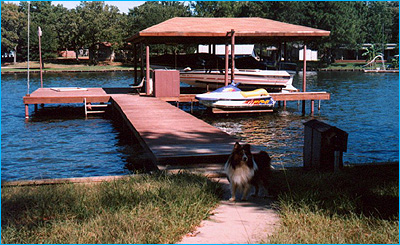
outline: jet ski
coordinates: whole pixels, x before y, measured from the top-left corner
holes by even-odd
[[[251,109],[270,109],[274,107],[275,103],[273,99],[266,90],[262,88],[250,91],[242,91],[236,86],[240,83],[233,83],[229,85],[210,92],[196,95],[196,99],[200,101],[199,102],[207,107],[222,109],[236,109],[240,110]]]

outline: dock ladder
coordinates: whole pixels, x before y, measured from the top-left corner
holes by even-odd
[[[102,104],[104,103],[98,104],[91,104],[89,101],[88,103],[86,98],[84,98],[85,115],[87,118],[88,114],[101,113],[105,113],[105,110],[93,110],[93,108],[105,108],[109,105],[107,104]]]

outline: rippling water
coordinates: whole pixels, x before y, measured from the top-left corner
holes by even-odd
[[[398,161],[399,157],[399,78],[398,74],[366,74],[359,72],[311,72],[307,76],[307,91],[326,91],[331,93],[331,100],[321,102],[321,111],[317,110],[317,100],[314,116],[310,116],[310,102],[306,102],[306,115],[302,116],[297,102],[288,102],[287,111],[279,109],[277,113],[261,115],[229,116],[230,117],[218,116],[198,115],[203,119],[226,132],[237,136],[249,143],[261,146],[272,154],[275,164],[287,166],[301,166],[302,162],[304,135],[304,123],[312,119],[317,119],[339,128],[349,133],[348,144],[348,151],[344,153],[344,163],[362,163],[392,161]],[[302,88],[302,73],[294,77],[294,87]]]
[[[282,164],[286,166],[300,166],[302,162],[302,151],[304,132],[303,123],[315,118],[349,132],[348,152],[344,153],[344,163],[357,163],[391,161],[399,161],[399,79],[398,74],[365,74],[357,72],[320,72],[307,75],[307,91],[326,91],[331,93],[331,101],[322,101],[321,111],[316,110],[314,116],[307,115],[302,116],[296,102],[288,102],[287,111],[280,109],[275,113],[259,115],[210,115],[201,110],[194,111],[196,116],[217,127],[248,142],[265,148],[272,156],[275,164]],[[71,107],[46,105],[44,109],[40,109],[37,113],[33,113],[33,106],[30,106],[31,119],[25,123],[22,98],[27,92],[26,75],[2,75],[1,86],[1,134],[1,180],[54,178],[111,175],[126,174],[125,166],[130,158],[134,158],[140,150],[137,146],[126,140],[110,119],[96,117],[85,120],[82,104]],[[44,87],[68,86],[95,87],[125,87],[132,82],[133,73],[71,73],[67,74],[44,74]],[[31,78],[31,93],[40,86],[39,76],[35,73]],[[301,88],[301,75],[295,75],[294,86]],[[308,102],[306,109],[308,114],[310,110]]]

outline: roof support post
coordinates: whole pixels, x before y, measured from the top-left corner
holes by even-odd
[[[146,95],[150,95],[151,91],[150,82],[150,56],[149,45],[146,45]]]
[[[139,84],[137,83],[138,81],[138,72],[137,67],[138,63],[137,50],[137,45],[135,42],[133,45],[134,52],[133,56],[134,54],[134,84]]]
[[[306,45],[304,45],[303,50],[303,84],[302,91],[305,92],[306,92],[306,49],[307,49]],[[302,103],[302,114],[305,115],[305,100],[303,100]]]
[[[231,83],[234,82],[234,78],[235,78],[234,74],[235,64],[235,32],[233,28],[231,31]]]
[[[284,45],[284,62],[287,62],[288,60],[287,46],[287,42],[285,40]]]
[[[140,72],[141,76],[140,80],[142,80],[144,77],[144,60],[143,43],[140,43],[140,58],[141,68]]]
[[[225,77],[224,75],[225,82],[225,86],[227,86],[229,81],[228,77],[229,67],[229,45],[227,41],[225,44]]]

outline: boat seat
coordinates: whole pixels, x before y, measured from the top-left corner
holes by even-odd
[[[242,91],[240,92],[242,96],[246,98],[250,97],[263,96],[269,96],[268,92],[264,89],[255,89],[257,90],[247,91]]]
[[[136,90],[139,95],[140,93],[140,91],[143,86],[145,81],[145,77],[143,77],[142,81],[137,85],[132,84],[128,85],[131,86],[129,87]]]

